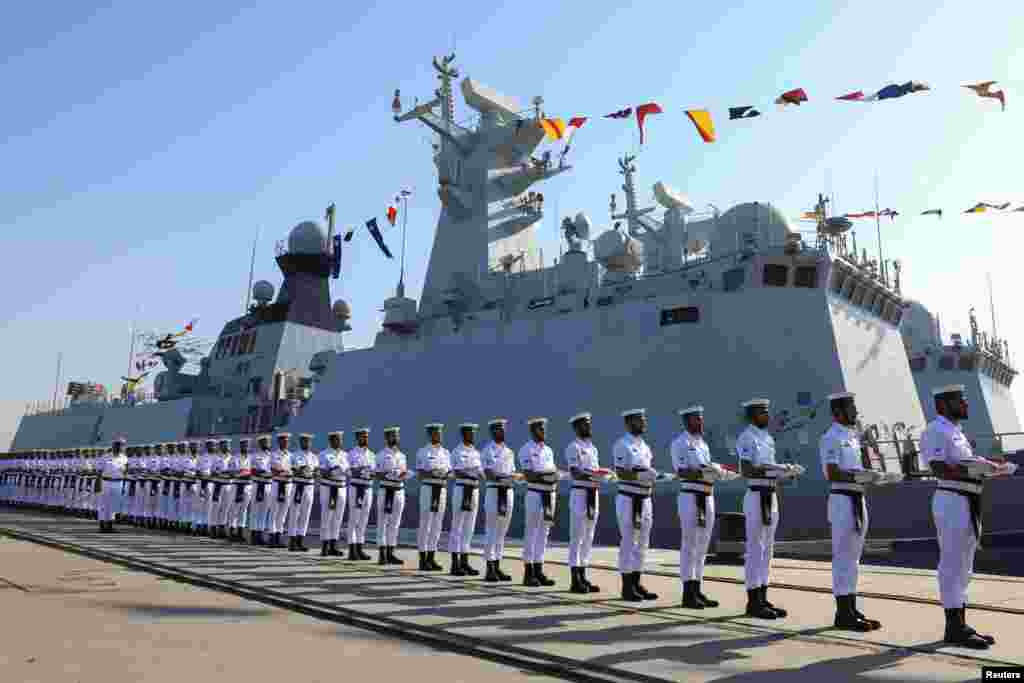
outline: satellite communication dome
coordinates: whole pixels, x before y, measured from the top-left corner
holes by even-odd
[[[345,301],[341,299],[335,301],[332,307],[332,310],[336,318],[340,320],[348,320],[351,316],[351,312],[349,304]]]
[[[643,262],[643,244],[616,230],[610,230],[601,234],[594,243],[594,257],[611,272],[635,272],[639,270]]]
[[[295,254],[319,254],[326,251],[326,233],[320,225],[313,221],[303,221],[294,227],[288,236],[288,252]]]
[[[590,232],[592,225],[590,219],[583,212],[579,212],[575,217],[574,224],[577,236],[583,240],[590,240]]]
[[[694,208],[688,198],[662,182],[657,182],[653,187],[653,191],[657,202],[663,207],[667,209],[678,209],[685,215],[693,212]]]
[[[841,216],[833,216],[825,220],[824,228],[826,233],[832,235],[839,235],[851,229],[853,224],[848,218]]]
[[[270,282],[263,280],[259,280],[253,286],[253,298],[259,303],[264,304],[273,298],[275,291],[274,287]]]

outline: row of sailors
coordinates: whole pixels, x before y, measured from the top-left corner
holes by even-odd
[[[621,598],[631,602],[657,598],[640,583],[653,523],[652,494],[655,480],[678,479],[677,511],[681,529],[680,568],[683,607],[694,609],[719,606],[702,591],[704,562],[715,520],[714,482],[744,476],[748,484],[745,503],[747,615],[765,619],[785,618],[787,611],[768,602],[767,591],[779,512],[775,490],[780,480],[801,477],[803,466],[776,463],[767,399],[753,399],[742,404],[749,424],[737,441],[740,471],[712,462],[703,434],[703,407],[693,406],[679,411],[684,429],[671,445],[673,474],[658,474],[645,438],[647,419],[643,409],[622,412],[627,432],[613,444],[614,470],[602,467],[592,439],[591,414],[580,413],[569,420],[577,436],[564,452],[568,472],[560,472],[545,437],[546,417],[527,420],[531,438],[514,454],[505,442],[506,419],[494,419],[488,425],[492,439],[479,451],[475,444],[477,424],[460,424],[462,442],[450,452],[442,445],[443,424],[426,424],[429,443],[418,451],[413,468],[420,483],[418,544],[420,571],[441,571],[435,559],[451,482],[450,571],[454,576],[479,575],[468,561],[481,497],[485,511],[487,582],[510,581],[500,567],[514,502],[513,485],[526,484],[523,586],[554,586],[543,570],[549,532],[554,520],[559,478],[571,478],[569,559],[574,593],[599,591],[586,577],[598,515],[600,482],[616,479],[615,513],[621,535],[618,566],[622,579]],[[100,468],[102,485],[84,487],[85,499],[97,502],[102,530],[111,533],[116,513],[135,523],[206,534],[240,540],[247,515],[253,544],[264,544],[263,531],[272,533],[271,546],[282,547],[279,536],[287,529],[290,550],[303,550],[315,487],[320,486],[322,555],[340,556],[337,546],[347,501],[349,560],[369,560],[362,547],[377,482],[379,564],[403,564],[394,554],[405,501],[404,482],[412,476],[399,445],[399,428],[385,429],[386,448],[376,454],[368,448],[369,428],[356,430],[356,448],[342,450],[342,431],[328,434],[330,448],[313,454],[311,434],[300,435],[300,452],[289,453],[289,434],[277,434],[278,450],[270,451],[270,436],[259,436],[257,453],[249,455],[247,438],[239,441],[240,453],[231,455],[229,440],[206,441],[207,453],[197,458],[198,442],[135,448],[133,458],[122,455],[123,442],[117,440]],[[1013,474],[1014,464],[988,461],[973,454],[959,424],[968,414],[962,384],[934,390],[937,416],[922,435],[921,455],[939,480],[932,507],[940,545],[939,586],[946,617],[945,641],[983,650],[995,642],[966,625],[967,588],[980,533],[980,499],[984,477]],[[868,524],[865,487],[893,480],[871,469],[859,443],[855,395],[845,392],[828,396],[834,422],[820,440],[821,467],[831,483],[827,509],[832,531],[835,627],[866,632],[882,626],[856,609],[858,571]],[[7,460],[0,500],[72,507],[83,505],[74,478],[89,477],[89,455],[80,458]],[[60,482],[64,485],[43,486],[53,498],[37,492],[39,479]]]

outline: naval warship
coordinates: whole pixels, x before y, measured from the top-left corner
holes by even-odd
[[[871,490],[871,534],[879,539],[934,536],[928,499],[935,485],[920,469],[915,440],[932,414],[932,386],[965,383],[972,408],[965,430],[982,448],[1015,457],[999,435],[1017,436],[1021,429],[1008,388],[1016,375],[1005,344],[979,337],[943,345],[934,315],[901,294],[900,265],[873,262],[858,253],[849,220],[828,216],[826,202],[819,197],[816,230],[810,235],[796,231],[772,203],[750,202],[703,214],[664,182],[652,186],[659,209],[640,205],[635,157],[618,159],[623,207],[612,194],[608,229],[598,231],[584,212],[562,221],[566,250],[554,264],[545,264],[536,237],[546,209],[538,184],[573,168],[536,151],[543,139],[541,99],[525,111],[516,101],[459,74],[452,55],[433,60],[439,84],[430,100],[402,113],[396,97],[395,122],[423,124],[433,132],[440,212],[420,301],[407,297],[401,277],[395,295],[383,302],[385,318],[371,348],[345,348],[343,334],[351,329],[349,304],[331,300],[330,281],[341,254],[332,223],[300,222],[275,251],[283,286],[258,281],[248,313],[226,323],[197,375],[184,373],[185,359],[175,349],[163,354],[152,402],[107,401],[79,393],[65,409],[23,416],[11,450],[64,447],[108,442],[116,434],[133,443],[284,431],[315,433],[320,444],[326,432],[358,425],[399,425],[409,454],[421,446],[424,424],[509,418],[508,441],[515,450],[528,438],[526,419],[549,416],[548,438],[558,457],[573,437],[567,418],[583,409],[593,414],[595,443],[606,460],[622,430],[621,410],[645,407],[656,468],[670,470],[669,444],[680,428],[676,409],[696,402],[706,407],[706,437],[717,462],[736,463],[735,438],[744,427],[738,404],[752,397],[771,398],[779,459],[805,465],[807,474],[782,488],[779,539],[827,538],[826,488],[818,458],[818,439],[831,423],[825,396],[838,390],[857,393],[864,439],[875,466],[904,473],[904,482]],[[985,499],[988,531],[1011,530],[1022,498],[1018,479],[992,482]],[[654,544],[678,547],[675,488],[665,481],[656,488]],[[719,512],[741,511],[742,481],[717,486]],[[614,513],[600,514],[597,542],[618,542]],[[455,83],[474,114],[469,123],[455,121]],[[567,539],[567,515],[563,505],[553,537]],[[410,505],[403,525],[416,526],[418,508]],[[521,514],[509,533],[522,532]]]

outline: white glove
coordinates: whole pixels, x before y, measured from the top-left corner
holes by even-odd
[[[717,481],[723,478],[722,475],[723,470],[715,465],[706,465],[701,468],[701,473],[704,481],[713,482]]]
[[[965,467],[969,476],[973,478],[986,477],[992,476],[996,472],[996,468],[992,463],[985,461],[979,461],[966,464]]]
[[[858,471],[854,473],[854,482],[862,484],[874,484],[879,482],[883,475],[881,473],[870,470],[866,470],[862,471]]]
[[[899,472],[887,472],[882,474],[881,480],[875,483],[878,485],[883,485],[897,483],[903,481],[904,475]]]
[[[1014,474],[1018,467],[1016,463],[1010,462],[1006,462],[1006,476],[1010,476]]]

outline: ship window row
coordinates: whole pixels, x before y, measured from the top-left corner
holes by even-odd
[[[779,264],[769,263],[764,265],[763,276],[763,285],[768,286],[784,287],[790,285],[790,266]],[[809,288],[816,288],[818,284],[817,266],[797,266],[793,269],[793,276],[792,285],[796,287]]]
[[[220,359],[225,357],[243,355],[253,352],[255,350],[256,336],[256,330],[254,329],[246,333],[221,338],[218,342],[214,352],[214,359]]]
[[[972,372],[979,370],[1005,386],[1010,386],[1015,373],[1004,365],[1000,363],[987,362],[983,359],[979,360],[973,353],[951,354],[940,355],[935,361],[935,367],[943,371],[959,371]],[[910,358],[909,363],[912,372],[922,372],[928,368],[930,357],[925,355]]]
[[[896,299],[885,289],[853,275],[842,268],[834,265],[829,289],[835,295],[845,299],[855,306],[868,310],[877,316],[895,325],[899,325],[903,315],[903,304]]]

